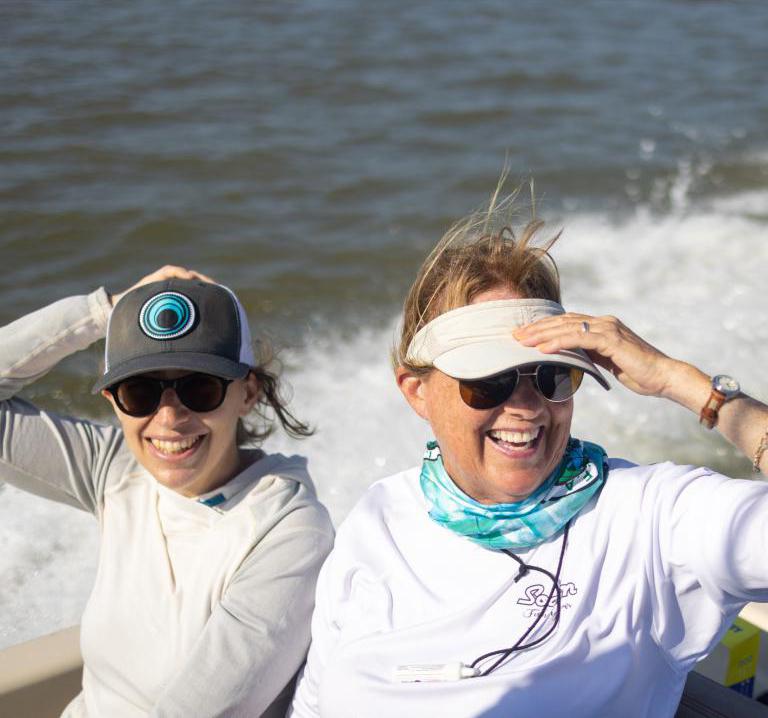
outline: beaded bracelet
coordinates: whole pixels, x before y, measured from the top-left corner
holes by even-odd
[[[759,444],[755,452],[753,460],[753,469],[756,471],[760,471],[759,466],[762,459],[763,454],[768,448],[768,429],[764,435],[763,435]]]

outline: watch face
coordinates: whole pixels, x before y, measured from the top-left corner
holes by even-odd
[[[740,385],[735,379],[727,375],[716,375],[712,381],[712,388],[728,396],[732,396],[736,394],[740,391]]]

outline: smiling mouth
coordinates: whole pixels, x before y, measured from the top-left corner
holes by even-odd
[[[487,436],[496,444],[503,448],[515,450],[525,450],[532,449],[537,446],[540,439],[543,434],[543,427],[540,426],[530,430],[520,431],[498,430],[491,430],[487,432]]]
[[[159,453],[170,456],[176,456],[192,451],[202,440],[204,435],[199,435],[192,437],[188,437],[176,440],[165,440],[150,438],[149,441],[152,445]]]

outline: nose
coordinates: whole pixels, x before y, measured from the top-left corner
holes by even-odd
[[[186,418],[190,410],[180,401],[174,389],[169,387],[164,389],[157,409],[155,413],[155,419],[162,424],[167,426],[171,426],[175,424],[181,419]]]
[[[521,376],[514,391],[504,404],[503,408],[506,413],[516,414],[528,418],[536,415],[541,412],[545,400],[536,387],[532,376]]]

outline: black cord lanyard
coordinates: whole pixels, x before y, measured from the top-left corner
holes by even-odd
[[[479,664],[492,657],[499,656],[490,667],[480,672],[480,676],[487,676],[504,663],[513,653],[531,648],[541,643],[553,633],[559,623],[562,597],[559,581],[564,558],[570,524],[570,520],[565,526],[559,558],[556,570],[554,575],[546,569],[527,564],[510,550],[503,549],[504,553],[510,556],[519,564],[520,568],[513,582],[517,582],[530,571],[537,571],[547,576],[552,582],[552,588],[549,593],[546,604],[530,626],[511,647],[492,651],[478,657],[469,665],[477,670]],[[545,614],[554,595],[556,598],[556,610],[554,623],[545,634],[525,645],[524,640],[533,632]]]

